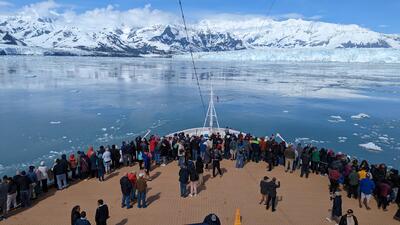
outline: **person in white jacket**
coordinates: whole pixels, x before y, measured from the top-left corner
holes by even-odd
[[[48,167],[46,166],[44,161],[41,161],[40,165],[37,170],[38,179],[41,183],[42,190],[44,193],[48,192],[48,188],[47,184],[49,176],[48,175]]]
[[[111,161],[112,163],[111,153],[109,149],[107,148],[103,155],[102,156],[104,162],[105,170],[106,174],[109,174],[111,171]]]

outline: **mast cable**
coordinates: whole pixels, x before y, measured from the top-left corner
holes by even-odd
[[[200,85],[199,80],[197,73],[197,69],[195,64],[194,59],[193,53],[190,40],[189,37],[188,31],[185,18],[183,9],[182,5],[181,0],[178,0],[180,7],[181,15],[183,22],[184,27],[186,35],[186,37],[189,43],[189,49],[191,57],[193,68],[194,73],[195,75],[200,96],[204,114],[206,115],[206,109],[202,94]]]

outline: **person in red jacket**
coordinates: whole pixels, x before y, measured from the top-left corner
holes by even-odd
[[[135,202],[134,201],[136,198],[136,188],[137,174],[136,172],[130,172],[132,173],[128,173],[128,178],[129,180],[132,185],[132,190],[130,198],[131,198],[131,202]]]

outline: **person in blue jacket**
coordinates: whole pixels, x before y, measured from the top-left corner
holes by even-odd
[[[366,178],[365,178],[360,181],[360,187],[361,197],[359,200],[359,205],[361,209],[362,207],[362,203],[364,204],[368,211],[369,209],[370,211],[369,202],[370,200],[373,192],[375,188],[375,184],[370,178],[371,175],[367,173]]]

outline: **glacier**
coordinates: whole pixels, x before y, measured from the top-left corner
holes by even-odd
[[[387,49],[365,48],[337,49],[306,48],[294,49],[269,48],[271,49],[252,49],[236,51],[214,52],[198,52],[194,53],[195,60],[224,61],[258,61],[281,62],[341,62],[348,63],[346,62],[359,63],[400,63],[400,49]],[[190,54],[179,54],[172,57],[176,59],[190,59]]]
[[[353,24],[338,24],[315,21],[308,21],[301,19],[275,20],[267,18],[223,19],[205,19],[188,25],[189,38],[187,38],[183,26],[177,22],[171,22],[136,25],[114,21],[93,27],[83,21],[71,20],[62,14],[44,17],[19,13],[11,16],[0,15],[0,55],[53,55],[76,56],[118,56],[141,57],[168,57],[187,53],[191,50],[199,53],[199,57],[212,57],[212,52],[228,52],[226,57],[245,58],[278,61],[282,60],[295,61],[305,58],[309,61],[364,62],[374,61],[395,62],[399,60],[400,40],[400,35],[379,33]],[[365,52],[351,51],[354,49],[366,49]],[[346,52],[342,49],[352,49]],[[318,49],[313,51],[308,49]]]

